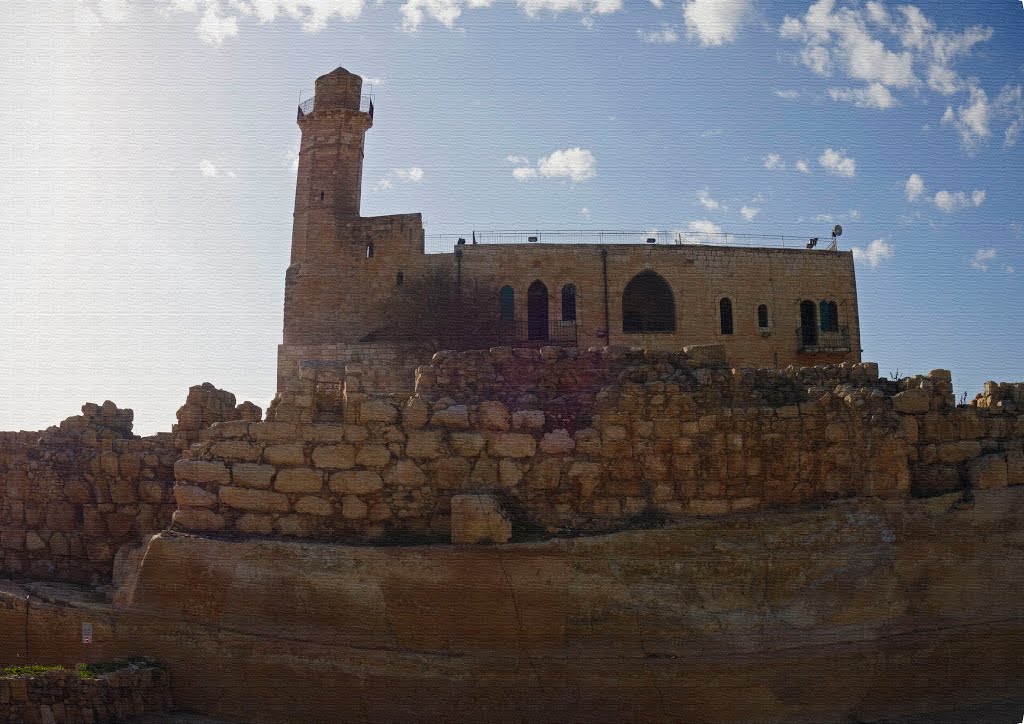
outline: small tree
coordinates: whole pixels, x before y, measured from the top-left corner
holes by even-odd
[[[390,310],[387,326],[372,334],[372,338],[392,341],[400,344],[439,350],[463,350],[488,348],[501,342],[501,333],[498,313],[499,305],[499,292],[494,286],[463,276],[460,282],[450,270],[434,269],[414,277],[406,278],[401,286],[397,287],[389,303]]]

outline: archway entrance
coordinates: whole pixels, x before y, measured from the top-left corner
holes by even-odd
[[[548,291],[543,282],[536,280],[529,286],[527,295],[528,327],[528,340],[548,340],[549,324]]]
[[[622,297],[623,333],[658,332],[674,332],[676,327],[674,297],[670,287],[662,277],[653,271],[644,271],[637,275],[627,284]]]

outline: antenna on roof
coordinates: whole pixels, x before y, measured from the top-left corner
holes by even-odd
[[[836,224],[832,231],[832,242],[829,250],[835,250],[837,246],[837,238],[843,234],[843,230],[840,224]]]

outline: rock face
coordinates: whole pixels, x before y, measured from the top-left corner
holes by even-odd
[[[492,495],[454,495],[451,501],[452,544],[506,543],[510,540],[512,532],[511,519],[503,509],[498,499]]]
[[[920,500],[844,500],[821,510],[795,510],[681,523],[664,529],[501,546],[349,547],[297,542],[212,540],[167,532],[152,539],[128,609],[66,608],[32,602],[30,646],[42,656],[79,656],[56,641],[77,631],[79,620],[97,620],[96,655],[148,655],[168,663],[177,705],[209,716],[250,722],[433,721],[503,720],[564,721],[839,722],[888,719],[1020,697],[1019,683],[1024,673],[1024,556],[1024,487],[976,491],[974,507],[957,506],[957,495]],[[25,598],[0,594],[0,664],[24,649]]]

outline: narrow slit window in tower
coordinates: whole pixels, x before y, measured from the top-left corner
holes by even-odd
[[[720,301],[720,324],[721,334],[725,335],[729,335],[733,334],[733,323],[732,304],[730,298],[722,298]]]

